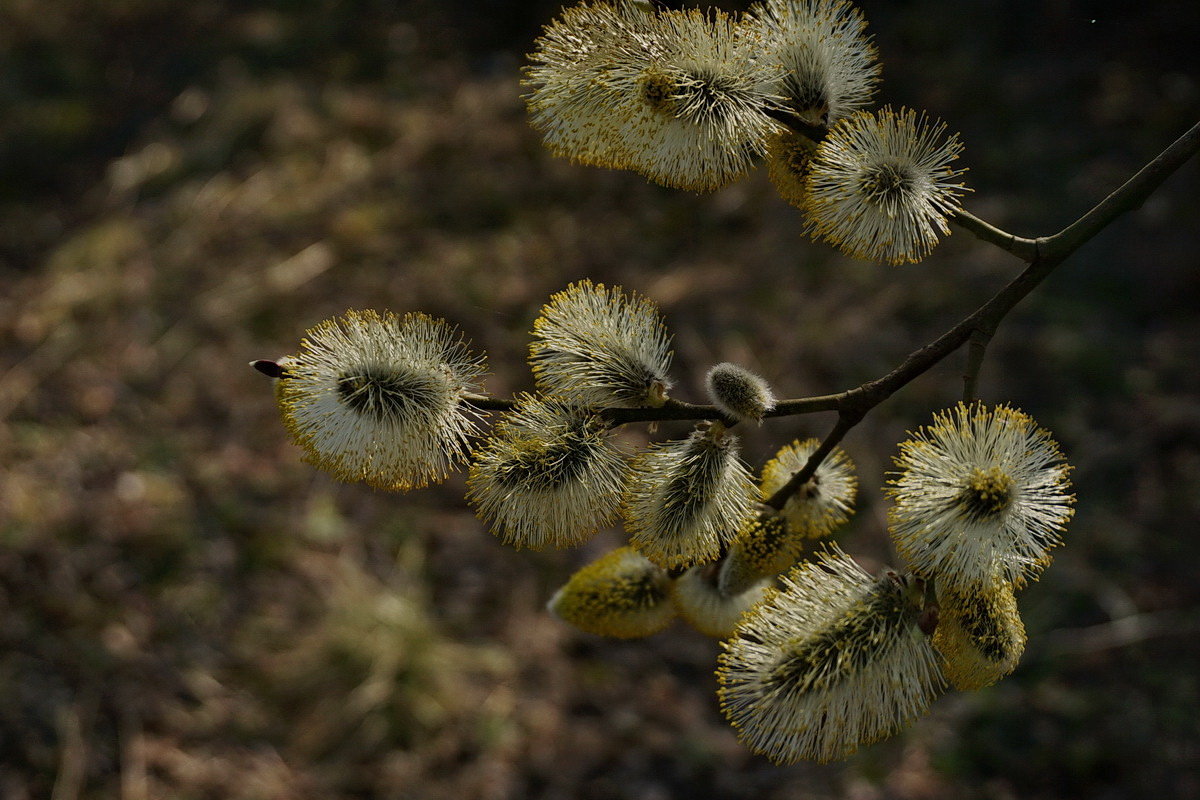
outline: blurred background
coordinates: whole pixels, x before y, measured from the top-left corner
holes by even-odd
[[[539,30],[561,7],[541,0],[444,3],[428,0],[0,0],[0,713],[0,798],[265,799],[300,798],[1021,798],[1200,797],[1200,587],[1199,165],[1192,163],[1068,262],[1003,324],[983,369],[982,397],[1017,404],[1053,431],[1074,466],[1079,511],[1051,570],[1019,598],[1031,644],[1016,674],[984,692],[945,695],[912,729],[838,764],[775,767],[741,748],[717,709],[713,671],[718,644],[680,626],[643,642],[608,642],[565,628],[542,605],[572,571],[622,540],[613,530],[578,551],[531,553],[502,548],[463,505],[463,478],[403,496],[337,483],[305,465],[277,418],[269,383],[245,364],[293,351],[305,329],[352,306],[425,311],[454,321],[490,358],[494,394],[530,389],[526,333],[547,295],[582,277],[617,283],[658,300],[675,336],[678,396],[697,401],[708,365],[730,359],[766,375],[783,397],[835,392],[881,374],[967,313],[1018,272],[1022,264],[958,231],[920,265],[889,267],[853,261],[803,238],[798,213],[775,197],[763,171],[704,198],[550,158],[525,120],[518,72]],[[863,1],[885,67],[880,102],[924,108],[963,134],[972,212],[1022,235],[1049,234],[1073,220],[1200,118],[1200,5],[1189,0],[1132,3]],[[893,397],[845,440],[864,488],[842,545],[871,564],[890,562],[880,488],[899,440],[961,394],[957,356]],[[792,437],[822,435],[832,419],[818,414],[744,431],[745,457],[756,467]]]

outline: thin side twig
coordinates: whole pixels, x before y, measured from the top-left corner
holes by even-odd
[[[978,398],[978,378],[987,349],[995,330],[979,328],[971,332],[968,341],[968,354],[963,376],[963,402],[970,403]]]
[[[1197,123],[1106,199],[1074,223],[1053,236],[1032,240],[1022,240],[987,224],[988,236],[999,235],[1011,242],[1032,242],[1033,255],[1028,267],[1011,282],[970,315],[929,344],[911,353],[900,366],[881,378],[839,395],[839,424],[830,435],[838,440],[869,411],[963,345],[979,330],[990,338],[1006,315],[1060,264],[1123,213],[1137,207],[1175,171],[1200,150],[1200,123]],[[804,475],[804,481],[792,480],[766,501],[768,505],[778,508],[811,476],[832,447],[815,451],[797,476]],[[980,362],[974,366],[976,376],[982,361],[981,349],[974,355]],[[847,412],[851,413],[849,426],[843,426]],[[1017,252],[1002,244],[997,244],[1010,252]],[[974,376],[969,389],[974,393]]]

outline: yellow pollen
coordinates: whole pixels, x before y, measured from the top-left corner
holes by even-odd
[[[780,148],[782,159],[792,173],[801,177],[807,174],[810,161],[816,150],[816,144],[806,137],[796,134],[783,136],[780,141]]]
[[[880,203],[888,199],[895,199],[906,193],[911,188],[912,179],[908,169],[899,164],[890,161],[873,166],[864,173],[860,180],[860,187],[864,197],[871,202]]]
[[[968,510],[978,516],[993,516],[1007,508],[1013,497],[1013,479],[999,467],[993,467],[987,470],[975,469],[969,477],[961,498]]]
[[[650,72],[645,75],[642,86],[642,94],[647,103],[658,112],[674,115],[675,111],[677,87],[676,82],[666,75],[658,72]]]

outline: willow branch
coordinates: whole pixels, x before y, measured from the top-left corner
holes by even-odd
[[[829,452],[868,412],[970,340],[973,344],[964,381],[964,395],[972,399],[987,342],[1007,314],[1066,259],[1121,215],[1140,206],[1167,178],[1200,150],[1200,123],[1196,124],[1114,192],[1068,227],[1053,236],[1029,239],[1012,235],[964,211],[957,212],[951,220],[978,237],[1030,263],[1028,267],[1010,283],[963,320],[930,343],[910,353],[900,365],[882,377],[841,393],[783,401],[766,416],[775,417],[838,410],[837,423],[801,470],[788,483],[765,502],[773,508],[780,509],[793,492],[810,479]],[[602,408],[598,411],[614,424],[674,420],[725,419],[723,414],[716,407],[669,400],[659,408]],[[463,400],[481,410],[510,411],[515,401],[471,394]],[[251,366],[272,377],[282,377],[286,371],[274,361],[255,361]],[[809,128],[788,113],[779,117],[785,124],[807,134],[821,130]]]
[[[799,471],[792,475],[788,482],[763,502],[765,505],[777,510],[781,510],[789,497],[810,480],[824,459],[859,420],[861,416],[856,417],[854,413],[839,412],[838,418],[833,428]]]
[[[887,375],[845,392],[784,401],[766,416],[775,417],[834,410],[843,416],[852,410],[864,414],[973,338],[978,343],[969,356],[965,393],[972,397],[985,345],[1007,313],[1064,261],[1120,215],[1140,206],[1165,180],[1200,149],[1200,123],[1196,124],[1118,189],[1074,223],[1053,236],[1029,239],[1010,234],[961,210],[951,220],[981,238],[1030,263],[1026,270],[969,316],[925,346],[909,354],[903,363]],[[717,407],[670,400],[660,408],[606,408],[599,412],[615,424],[673,420],[723,419]],[[483,410],[509,410],[513,404],[511,400],[473,396],[466,401]],[[803,469],[810,476],[820,462],[819,458],[810,469]],[[818,450],[813,456],[823,458],[827,451]]]
[[[597,409],[597,413],[616,425],[640,422],[695,420],[719,420],[731,422],[717,406],[691,403],[670,399],[663,406],[630,408],[612,407]],[[827,395],[790,399],[778,402],[774,409],[766,413],[765,417],[778,417],[837,410],[843,394]],[[512,399],[468,394],[464,399],[466,403],[480,410],[495,411],[509,411],[515,406],[516,401]]]
[[[1064,259],[1092,238],[1118,217],[1137,208],[1172,174],[1200,149],[1200,121],[1125,183],[1074,223],[1046,240],[1043,254],[1050,259]]]
[[[602,416],[616,424],[650,421],[685,420],[700,420],[704,419],[725,420],[725,415],[714,405],[693,404],[676,400],[669,400],[661,408],[609,408],[602,410]],[[785,400],[777,403],[774,409],[766,413],[765,417],[781,417],[835,410],[839,407],[841,394],[835,394]]]
[[[1056,234],[1038,239],[1026,239],[1012,235],[963,211],[957,213],[951,220],[981,239],[1002,248],[1028,262],[1039,258],[1061,262],[1089,241],[1121,215],[1136,209],[1174,172],[1200,150],[1200,121],[1110,195],[1073,223]]]
[[[1003,230],[965,211],[960,209],[949,220],[981,240],[992,244],[1010,253],[1027,262],[1035,260],[1040,254],[1040,245],[1039,240],[1020,237]]]
[[[789,496],[809,479],[836,443],[869,411],[973,338],[981,343],[971,358],[979,361],[973,365],[975,376],[982,361],[982,349],[1007,314],[1060,264],[1123,213],[1136,208],[1175,171],[1200,150],[1200,123],[1197,123],[1106,199],[1074,223],[1053,236],[1032,240],[1020,239],[964,213],[961,218],[969,218],[968,228],[986,240],[998,236],[1007,237],[1014,254],[1031,243],[1033,253],[1029,266],[1011,282],[974,312],[929,344],[911,353],[902,364],[883,377],[838,395],[839,422],[794,478],[765,502],[772,507],[781,508]],[[975,377],[971,377],[967,388],[973,395]]]
[[[886,375],[838,395],[838,423],[801,469],[782,487],[764,502],[777,510],[813,475],[820,464],[841,438],[869,412],[897,391],[957,350],[978,330],[993,330],[1010,310],[1048,276],[1055,266],[1055,262],[1035,261],[1015,279],[974,312],[932,342],[909,354],[902,363]]]
[[[1036,239],[1020,237],[999,228],[961,209],[950,217],[950,221],[982,240],[994,245],[1029,263],[1039,258],[1063,260],[1096,235],[1119,216],[1137,208],[1172,174],[1200,149],[1200,121],[1151,162],[1086,214],[1055,235]],[[767,115],[815,142],[820,142],[828,132],[826,128],[809,124],[787,109],[767,109]]]

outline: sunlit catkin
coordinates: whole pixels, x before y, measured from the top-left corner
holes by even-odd
[[[765,112],[780,105],[777,90],[778,69],[759,58],[764,43],[760,32],[717,10],[662,11],[657,15],[663,47],[660,55],[640,63],[632,61],[627,70],[616,70],[615,79],[626,84],[622,94],[620,135],[628,148],[628,167],[663,185],[700,192],[713,191],[742,176],[765,151],[767,138],[783,128]]]
[[[601,407],[661,406],[672,383],[668,374],[671,360],[670,338],[656,305],[640,295],[623,293],[620,287],[608,287],[585,280],[570,285],[564,290],[552,295],[534,324],[529,359],[539,390],[584,406]]]
[[[956,179],[964,172],[950,167],[963,148],[956,135],[946,136],[946,125],[906,109],[896,112],[887,107],[873,114],[861,110],[836,124],[820,144],[809,168],[804,206],[809,231],[853,257],[896,264],[921,261],[950,230],[947,219],[960,209],[958,198],[966,189]]]
[[[556,592],[547,605],[548,610],[566,622],[583,631],[603,636],[622,638],[636,638],[652,635],[667,627],[676,616],[676,609],[670,598],[670,579],[666,572],[629,547],[621,547],[576,572],[565,585]]]
[[[726,432],[720,422],[698,428],[686,439],[656,444],[633,460],[622,511],[632,545],[654,562],[668,568],[683,567],[714,560],[750,517],[758,497],[757,489],[740,458],[737,439]]]
[[[702,192],[718,189],[743,174],[765,150],[767,138],[782,128],[765,112],[780,105],[776,92],[780,68],[762,61],[763,32],[738,22],[722,11],[660,10],[649,13],[630,4],[597,3],[570,8],[544,31],[525,74],[532,122],[554,153],[593,165],[636,171],[662,185]]]
[[[554,154],[592,166],[619,169],[628,167],[627,144],[620,139],[617,126],[624,87],[614,78],[633,63],[641,63],[662,51],[655,16],[629,3],[584,3],[564,9],[559,17],[546,26],[525,69],[524,85],[531,90],[525,97],[532,126],[542,134],[544,143]]]
[[[790,529],[785,520],[776,514],[764,515],[760,513],[747,522],[739,532],[722,562],[719,575],[718,586],[721,592],[728,595],[735,595],[767,577],[772,577],[790,569],[807,549],[809,540]]]
[[[861,12],[844,0],[767,0],[751,10],[752,18],[763,33],[765,43],[764,60],[781,68],[780,91],[789,106],[801,119],[814,126],[830,125],[869,104],[878,83],[881,69],[875,48],[865,31],[866,22]]]
[[[1051,559],[1049,551],[1061,542],[1060,534],[1073,513],[1074,496],[1069,492],[1068,467],[1056,442],[1026,414],[1006,406],[960,405],[934,416],[934,421],[901,445],[895,464],[898,470],[886,490],[896,503],[889,513],[889,527],[894,545],[913,571],[945,587],[967,592],[982,584],[1005,580],[1017,588],[1037,578]]]
[[[857,493],[857,479],[853,462],[841,448],[835,447],[822,461],[811,478],[788,497],[781,512],[790,530],[799,536],[810,539],[826,537],[846,523],[852,514]],[[812,438],[805,440],[795,440],[782,448],[762,468],[761,490],[765,497],[770,497],[785,486],[795,474],[801,471],[820,444],[820,440]]]
[[[942,657],[942,671],[952,686],[960,690],[975,690],[991,685],[1014,670],[1024,650],[1026,634],[1011,584],[1003,581],[989,584],[982,584],[969,591],[962,592],[938,586],[939,619],[931,642]]]
[[[918,626],[923,591],[919,581],[890,572],[875,580],[835,547],[814,562],[801,565],[783,579],[783,589],[769,595],[743,618],[718,661],[719,696],[722,709],[745,745],[782,765],[802,760],[830,761],[848,756],[860,746],[895,733],[926,711],[942,682],[933,649]]]
[[[609,426],[592,412],[554,399],[524,395],[514,409],[499,420],[487,445],[477,453],[468,479],[468,499],[505,544],[536,549],[547,547],[570,547],[582,543],[617,515],[626,473],[626,462],[610,441]]]
[[[277,398],[285,425],[310,462],[344,480],[361,481],[382,489],[407,490],[445,479],[448,472],[467,457],[470,436],[476,432],[477,413],[463,398],[480,390],[477,381],[485,370],[483,356],[472,353],[452,325],[415,312],[401,318],[389,312],[350,310],[309,330],[277,383]]]

